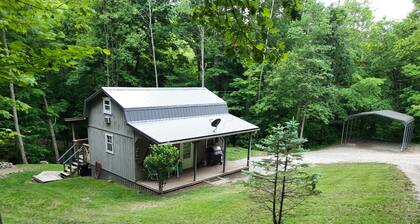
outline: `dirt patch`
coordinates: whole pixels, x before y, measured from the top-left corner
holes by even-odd
[[[13,168],[1,169],[0,170],[0,178],[5,176],[11,173],[15,173],[20,172],[22,171],[16,167],[11,167]]]

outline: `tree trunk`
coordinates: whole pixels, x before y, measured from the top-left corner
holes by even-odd
[[[300,133],[300,138],[304,137],[303,136],[304,129],[305,125],[306,115],[304,111],[303,114],[302,121]]]
[[[105,58],[106,62],[106,79],[107,85],[109,88],[110,84],[110,80],[109,65],[109,58],[108,54],[105,54],[106,60]],[[105,37],[105,45],[107,46],[105,46],[108,51],[109,49],[109,39],[108,30],[106,26],[107,25],[104,25]]]
[[[47,99],[45,94],[44,93],[43,98],[44,104],[47,115],[49,129],[52,141],[53,148],[55,155],[56,162],[59,163],[59,155],[57,143],[54,128],[53,123],[51,118],[48,114],[48,104]]]
[[[161,195],[163,192],[163,181],[159,179],[158,184],[158,190]]]
[[[286,154],[285,159],[285,163],[283,173],[282,187],[281,194],[280,202],[279,217],[278,224],[282,224],[283,220],[282,221],[283,215],[283,207],[285,194],[286,182],[286,175],[288,163],[288,154]]]
[[[276,168],[275,173],[273,197],[272,212],[272,218],[273,224],[277,224],[276,210],[277,194],[278,175],[279,165],[279,153],[277,153],[276,158]]]
[[[197,82],[200,82],[201,78],[200,76],[202,75],[200,75],[201,65],[201,58],[197,55],[202,55],[200,54],[200,50],[197,45],[197,48],[194,49],[194,52],[196,56],[197,54],[196,58],[197,74]]]
[[[12,109],[14,122],[15,130],[17,136],[19,148],[22,160],[23,163],[27,164],[28,162],[26,156],[26,154],[22,137],[20,130],[16,106],[16,102],[13,82],[12,81],[9,85],[12,102]],[[3,28],[2,33],[2,37],[4,45],[6,56],[9,57],[9,52],[7,44],[6,32]],[[9,74],[12,75],[12,71],[13,70],[9,69]]]
[[[267,29],[265,43],[265,48],[263,54],[263,67],[261,69],[259,76],[259,81],[258,88],[257,99],[259,100],[261,96],[261,92],[263,76],[264,66],[266,56],[265,56],[267,48],[268,42],[268,36],[269,32]],[[274,4],[275,0],[272,0],[271,4],[270,15],[270,19],[271,19],[273,14],[274,8]]]
[[[158,78],[156,62],[155,51],[154,38],[153,34],[152,21],[152,14],[151,1],[153,0],[148,0],[149,12],[149,27],[151,39],[152,51],[153,61],[155,77],[156,88],[158,88],[159,87],[158,82]]]
[[[202,72],[201,83],[201,87],[203,87],[205,86],[204,82],[205,74],[204,55],[204,44],[205,32],[204,27],[200,27],[200,32],[201,46],[200,44],[201,48],[201,68]]]

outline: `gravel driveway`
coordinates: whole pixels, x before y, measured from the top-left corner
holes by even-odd
[[[416,194],[418,199],[420,200],[420,145],[412,144],[409,149],[405,150],[404,152],[400,152],[399,149],[400,145],[391,143],[385,143],[377,142],[361,143],[354,144],[336,145],[317,151],[308,152],[304,154],[304,161],[307,163],[323,164],[328,163],[369,162],[389,163],[397,165],[415,185]]]

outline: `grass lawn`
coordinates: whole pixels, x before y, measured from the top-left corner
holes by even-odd
[[[118,184],[95,179],[88,177],[78,177],[66,179],[62,181],[45,184],[31,183],[31,176],[43,169],[58,169],[62,166],[52,165],[30,165],[20,167],[27,171],[20,173],[10,174],[6,177],[0,178],[0,211],[6,224],[15,223],[154,223],[270,223],[270,217],[259,209],[248,199],[246,191],[241,184],[237,184],[222,186],[198,186],[162,196],[155,196],[142,194]],[[395,166],[383,164],[338,164],[336,165],[325,165],[309,168],[314,172],[321,174],[319,185],[322,194],[311,198],[294,212],[293,216],[286,223],[420,223],[420,205],[415,201],[410,182]]]
[[[226,152],[227,156],[226,159],[229,161],[238,160],[247,158],[247,151],[248,149],[240,147],[230,146],[228,146],[226,150],[228,151]],[[263,151],[253,150],[251,152],[251,156],[262,156],[267,155],[267,153]]]

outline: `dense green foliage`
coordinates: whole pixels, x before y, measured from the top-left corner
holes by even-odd
[[[179,160],[180,160],[178,150],[175,146],[167,144],[161,145],[155,144],[150,146],[151,152],[144,160],[144,166],[149,173],[156,173],[159,184],[159,191],[163,191],[163,186],[169,176],[169,172],[173,172],[175,170]]]
[[[37,184],[30,181],[32,175],[48,169],[56,170],[61,168],[57,165],[30,165],[17,167],[25,169],[24,173],[10,174],[5,178],[0,178],[0,210],[5,223],[35,224],[50,223],[154,223],[270,223],[270,218],[250,201],[245,189],[239,184],[230,184],[226,186],[200,186],[161,196],[154,196],[137,192],[119,184],[96,179],[89,177],[77,177],[46,184]],[[379,164],[340,164],[311,167],[311,171],[322,175],[317,186],[322,194],[309,198],[303,205],[298,207],[295,213],[287,223],[304,223],[313,224],[336,223],[344,224],[351,223],[395,223],[408,224],[420,222],[420,208],[412,192],[412,186],[406,176],[393,165]]]
[[[231,112],[256,124],[261,128],[258,138],[264,137],[269,127],[294,118],[302,124],[302,134],[313,145],[333,143],[339,139],[342,119],[348,114],[369,110],[390,109],[411,114],[420,119],[419,30],[419,1],[415,0],[415,10],[403,21],[374,20],[367,3],[353,0],[342,1],[339,5],[325,6],[315,0],[250,0],[194,1],[190,0],[152,1],[152,17],[159,86],[165,87],[184,86],[200,86],[201,78],[200,30],[204,31],[204,48],[205,86],[228,101]],[[155,80],[149,29],[148,0],[79,0],[75,1],[53,0],[3,0],[0,4],[0,31],[5,34],[9,57],[2,37],[0,49],[0,159],[21,162],[13,119],[12,107],[16,106],[22,136],[29,162],[36,162],[42,159],[54,160],[53,144],[51,130],[55,131],[58,147],[61,152],[68,146],[71,136],[69,125],[64,122],[63,118],[83,115],[83,100],[102,86],[154,86]],[[401,127],[393,125],[386,129],[386,122],[380,122],[375,137],[391,140],[399,140]],[[9,87],[10,83],[14,84],[17,102],[12,101]],[[78,137],[86,137],[85,127],[79,126]],[[242,145],[241,138],[232,139],[232,143]],[[417,127],[414,141],[418,141],[420,131]],[[49,106],[46,112],[44,96]]]

